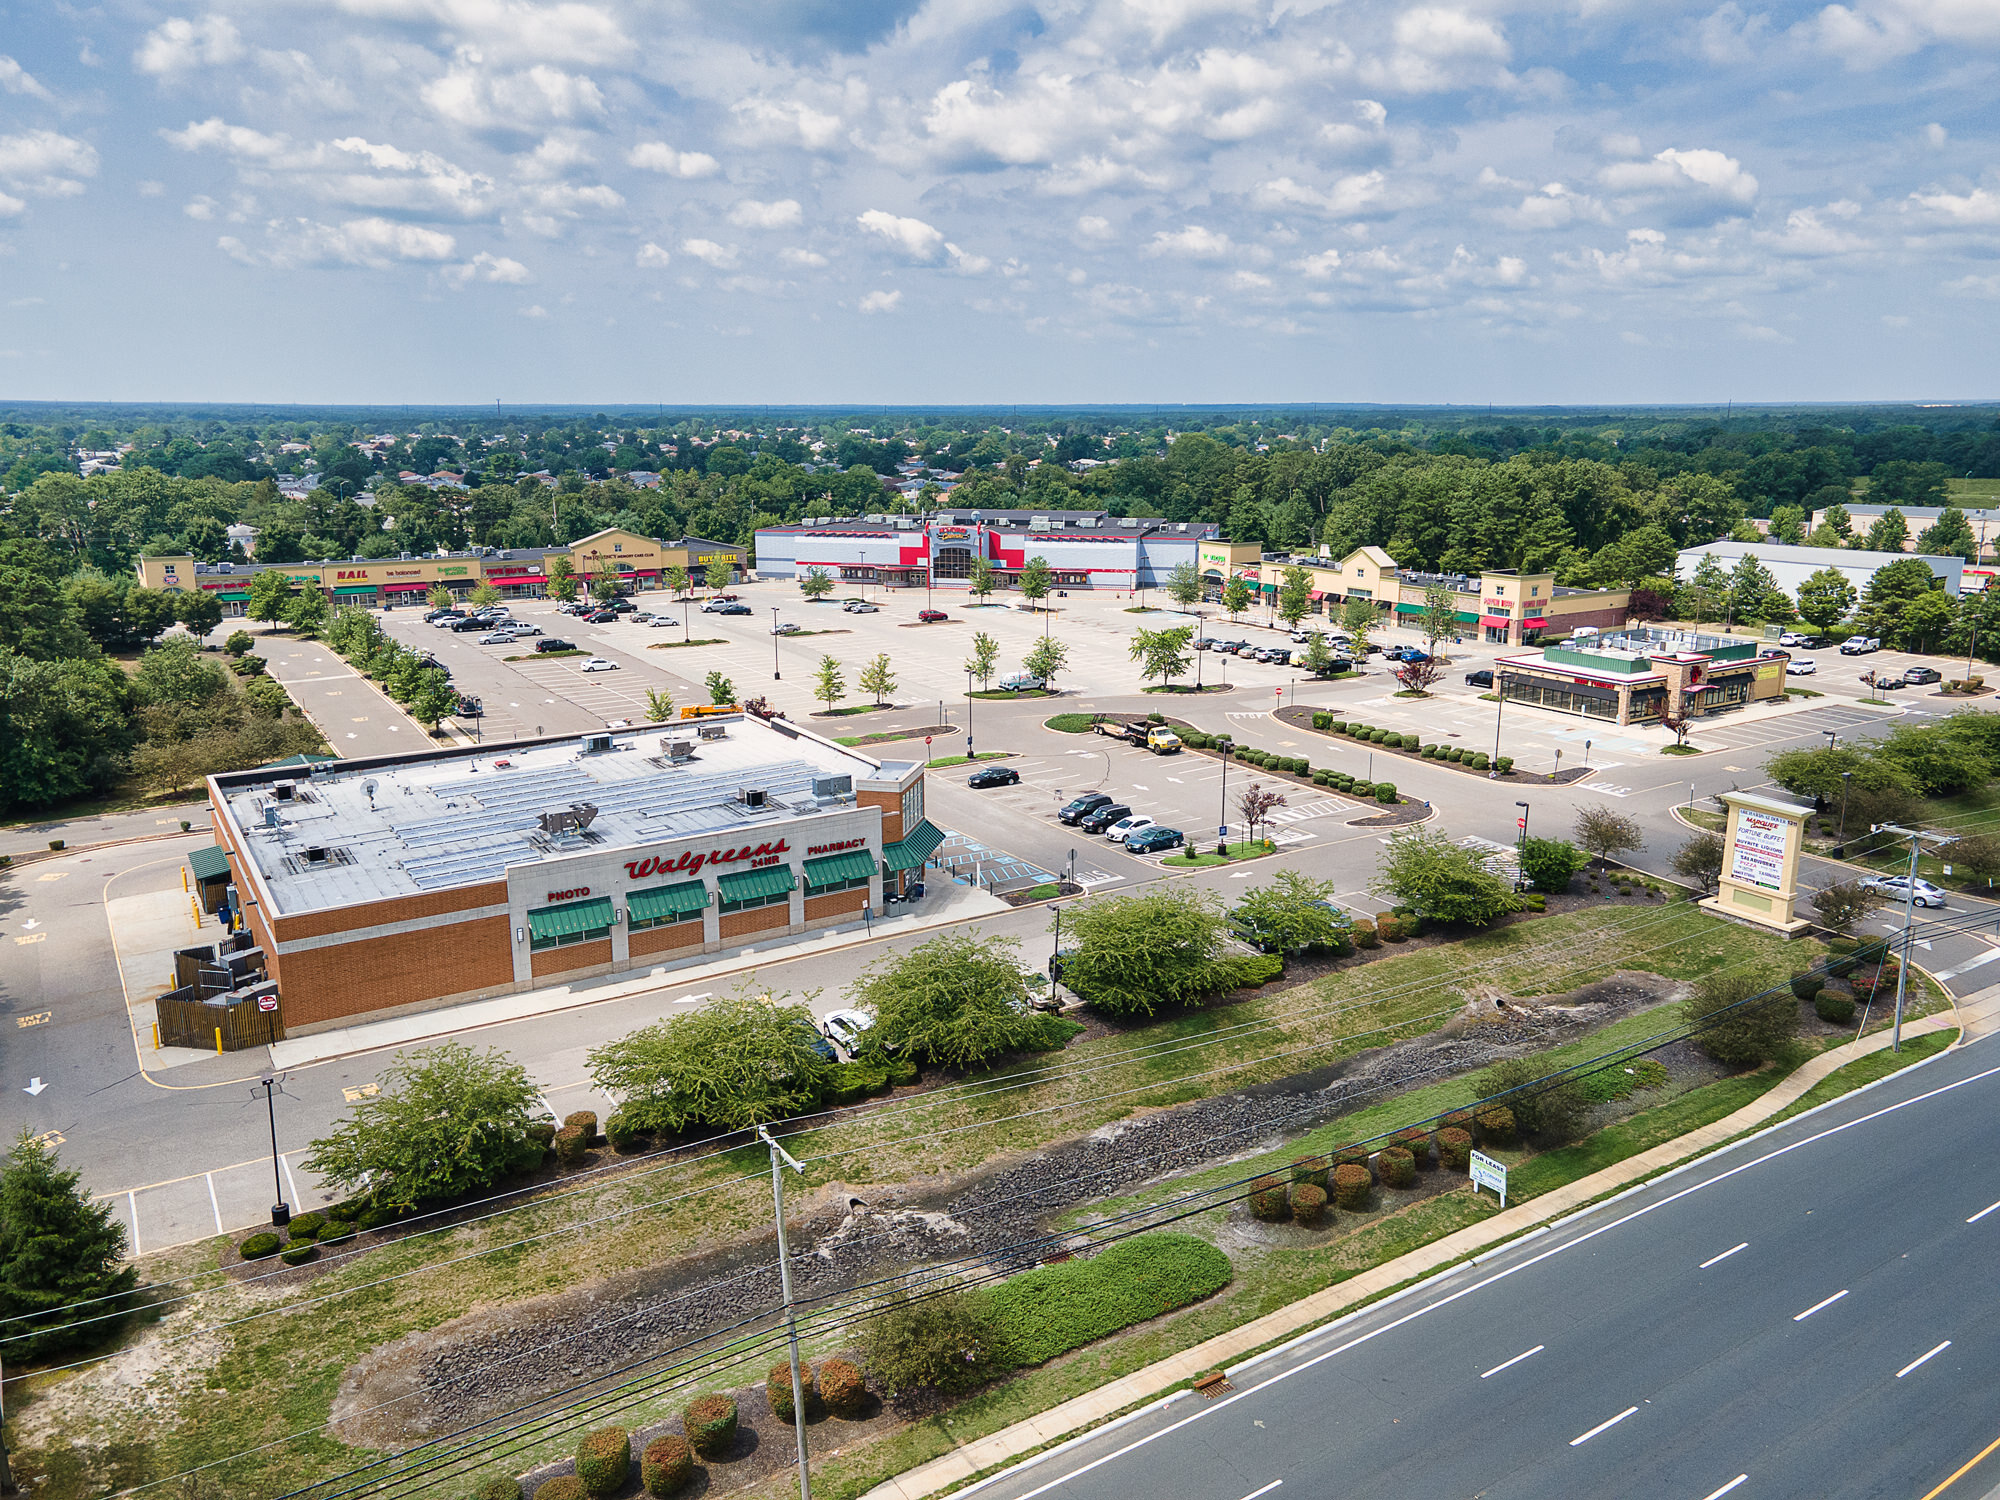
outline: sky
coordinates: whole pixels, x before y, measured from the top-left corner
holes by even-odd
[[[1371,0],[604,0],[0,0],[0,398],[353,402],[1428,402],[1472,404],[1991,399],[2000,301],[2000,1],[1513,0],[1390,4]]]

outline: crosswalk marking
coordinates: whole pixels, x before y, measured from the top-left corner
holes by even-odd
[[[1264,822],[1276,825],[1284,825],[1332,815],[1350,810],[1355,804],[1344,802],[1337,799],[1326,799],[1296,806],[1277,809],[1266,816]]]
[[[1967,972],[2000,959],[2000,948],[1994,948],[1954,968],[1937,972],[1931,976],[1940,982],[1946,982]]]

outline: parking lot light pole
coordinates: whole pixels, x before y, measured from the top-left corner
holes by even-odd
[[[781,674],[779,662],[779,643],[778,626],[779,607],[773,606],[771,611],[773,616],[773,625],[772,629],[774,666],[773,677],[774,681],[781,680]]]
[[[1231,741],[1225,740],[1216,747],[1221,758],[1223,767],[1221,786],[1221,804],[1217,834],[1218,840],[1218,853],[1226,858],[1227,848],[1226,838],[1227,828],[1227,778],[1228,768],[1234,747]]]
[[[276,1200],[271,1211],[272,1224],[281,1227],[290,1223],[291,1211],[285,1200],[275,1123],[274,1096],[279,1079],[274,1075],[266,1073],[259,1081],[265,1093],[272,1145],[274,1182],[276,1189]]]
[[[1518,820],[1517,833],[1517,855],[1524,848],[1527,832],[1530,804],[1525,801],[1516,801],[1515,806],[1521,810],[1521,815]]]
[[[1836,843],[1841,846],[1844,854],[1844,825],[1853,771],[1841,772],[1842,786],[1842,796],[1840,820]]]

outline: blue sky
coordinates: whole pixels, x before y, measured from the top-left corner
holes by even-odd
[[[1593,0],[1412,4],[1307,0],[731,0],[228,0],[215,4],[0,2],[0,397],[324,401],[1423,401],[1495,404],[1991,398],[2000,301],[2000,4],[1993,0],[1858,0],[1832,5]]]

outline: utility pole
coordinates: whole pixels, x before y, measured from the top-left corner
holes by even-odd
[[[1500,753],[1502,716],[1504,708],[1504,682],[1503,675],[1497,666],[1493,675],[1496,709],[1495,741],[1493,755],[1494,775],[1499,774],[1497,769]]]
[[[1871,825],[1871,833],[1884,832],[1908,838],[1910,842],[1910,858],[1906,888],[1905,907],[1892,1036],[1892,1051],[1900,1054],[1900,1040],[1907,975],[1912,944],[1917,872],[1921,845],[1925,841],[1941,843],[1952,841],[1952,835],[1929,833],[1903,828],[1897,824]]]
[[[811,1500],[805,1414],[785,1223],[782,1169],[787,1165],[802,1176],[806,1170],[781,1147],[761,1124],[756,1127],[758,1137],[770,1150],[782,1294],[788,1334],[800,1494],[800,1500]]]

